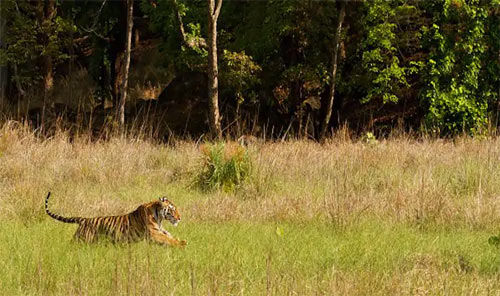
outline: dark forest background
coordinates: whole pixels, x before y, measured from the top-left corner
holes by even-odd
[[[103,130],[123,127],[142,130],[160,139],[171,135],[196,137],[209,133],[233,137],[249,134],[266,138],[288,137],[323,139],[339,128],[347,127],[357,133],[371,132],[383,137],[394,131],[416,131],[444,137],[460,134],[479,135],[498,130],[500,115],[500,0],[392,0],[354,1],[270,0],[266,1],[202,0],[134,0],[122,1],[100,0],[87,1],[53,0],[26,1],[2,0],[1,4],[0,57],[1,73],[0,120],[24,120],[41,132],[48,133],[56,128],[74,130],[89,129],[97,134]],[[124,121],[120,121],[120,101],[123,97],[125,104],[123,110]],[[214,88],[214,71],[219,84]],[[220,4],[220,14],[215,17]]]

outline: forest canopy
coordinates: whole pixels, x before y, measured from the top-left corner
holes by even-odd
[[[386,136],[395,127],[446,137],[459,134],[480,135],[500,125],[500,0],[380,0],[358,1],[276,0],[259,1],[243,0],[135,0],[122,1],[100,0],[91,1],[51,0],[26,1],[6,0],[1,2],[0,59],[1,82],[0,111],[2,119],[25,119],[35,127],[62,124],[68,127],[85,126],[100,129],[119,125],[120,98],[124,98],[124,124],[128,126],[149,126],[160,138],[173,133],[177,135],[198,135],[218,129],[220,134],[235,136],[246,134],[271,137],[293,136],[319,139],[344,126],[359,132],[370,131]]]

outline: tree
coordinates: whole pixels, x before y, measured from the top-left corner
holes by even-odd
[[[44,95],[50,91],[54,84],[54,68],[69,59],[68,49],[71,44],[71,36],[75,29],[70,18],[58,15],[59,6],[56,1],[41,1],[34,2],[9,0],[11,1],[3,1],[0,7],[5,28],[4,36],[0,50],[1,64],[6,65],[13,71],[9,73],[9,83],[13,83],[16,94],[22,97],[31,89],[35,93],[40,93]]]
[[[218,92],[218,75],[217,52],[217,22],[220,12],[222,4],[222,0],[207,0],[208,4],[208,96],[210,108],[210,124],[212,135],[220,139],[222,138],[221,119],[219,111]]]
[[[125,122],[125,104],[127,95],[128,79],[129,69],[130,65],[131,45],[132,39],[133,17],[133,0],[127,0],[127,22],[126,39],[125,60],[125,64],[123,67],[123,81],[121,85],[120,96],[120,100],[118,106],[117,111],[119,122],[123,129]]]
[[[465,132],[471,134],[483,133],[489,119],[487,114],[488,104],[492,100],[493,94],[492,89],[487,85],[483,84],[486,66],[485,61],[494,65],[494,61],[485,57],[488,51],[487,35],[485,30],[488,17],[488,6],[479,1],[471,1],[470,3],[460,2],[430,3],[428,8],[441,12],[434,14],[432,26],[423,28],[426,49],[429,50],[429,57],[423,77],[426,86],[423,93],[423,101],[428,105],[427,122],[428,127],[442,136],[451,136]]]
[[[335,78],[336,80],[338,54],[340,42],[340,36],[345,15],[345,9],[346,5],[344,1],[341,1],[341,5],[337,23],[335,38],[333,45],[332,62],[332,69],[330,87],[328,104],[326,110],[326,114],[321,128],[320,139],[322,141],[324,141],[326,134],[327,129],[330,122],[334,100],[335,92]]]

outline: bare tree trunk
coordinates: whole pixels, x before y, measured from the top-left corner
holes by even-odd
[[[134,33],[134,48],[138,48],[140,44],[140,33],[139,29],[136,29]]]
[[[235,119],[236,125],[236,129],[237,137],[243,136],[241,134],[242,128],[241,124],[240,111],[240,104],[241,106],[240,100],[237,100],[236,113]]]
[[[339,14],[338,19],[335,37],[334,44],[334,48],[332,56],[332,62],[331,85],[329,95],[329,99],[324,120],[322,126],[320,136],[320,141],[325,141],[326,132],[328,128],[330,121],[334,101],[335,89],[335,84],[337,68],[337,63],[340,40],[340,36],[345,15],[345,5],[346,7],[345,1],[341,1],[341,6]]]
[[[19,97],[17,102],[19,108],[19,101],[24,98],[24,97],[26,93],[23,89],[19,79],[17,64],[15,63],[13,63],[13,71],[16,88],[18,92]],[[21,13],[17,4],[15,5],[17,14],[20,15]]]
[[[41,132],[43,133],[45,126],[45,112],[48,98],[49,94],[53,87],[54,80],[53,73],[53,61],[51,55],[41,55],[41,64],[43,79],[43,101],[41,119]],[[57,11],[55,6],[56,2],[55,0],[49,0],[47,1],[39,0],[37,4],[37,14],[39,25],[43,28],[42,31],[45,29],[50,31],[50,27],[52,22],[56,15]],[[43,35],[43,46],[47,48],[50,44],[50,37],[47,33]]]
[[[46,115],[47,101],[49,94],[53,87],[53,66],[52,57],[48,56],[44,56],[43,61],[43,69],[44,73],[43,80],[44,85],[43,102],[41,118],[41,122],[40,131],[43,133],[45,130],[45,119]]]
[[[298,130],[297,137],[298,139],[302,139],[303,137],[303,126],[304,108],[302,104],[301,104],[297,112],[298,126]]]
[[[8,72],[6,64],[5,66],[0,66],[0,113],[2,110],[3,104],[5,97],[7,84],[8,76]],[[4,49],[5,37],[6,21],[4,16],[0,14],[0,48]]]
[[[14,63],[13,66],[14,78],[16,87],[18,91],[19,96],[22,98],[26,95],[26,91],[23,89],[19,79],[18,69],[17,64]]]
[[[110,71],[114,71],[113,88],[112,92],[113,100],[113,105],[116,109],[119,104],[120,100],[120,98],[121,88],[124,81],[123,77],[124,73],[124,64],[125,50],[118,50],[116,54],[116,56],[114,60],[114,67],[115,68]],[[118,113],[118,108],[116,112]]]
[[[500,83],[498,86],[498,91],[497,108],[496,123],[495,127],[495,131],[498,131],[499,126],[500,106]],[[498,52],[498,61],[500,64],[500,49]]]
[[[52,90],[54,82],[53,71],[53,62],[52,57],[48,56],[44,57],[43,65],[44,79],[43,77],[44,85],[44,93],[46,94]]]
[[[128,81],[129,69],[130,65],[131,47],[132,38],[133,18],[133,6],[134,0],[127,0],[127,24],[126,39],[125,60],[125,64],[123,68],[123,81],[121,85],[120,98],[119,104],[117,109],[119,122],[121,127],[124,128],[125,118],[125,105],[127,93]]]
[[[44,4],[42,0],[39,4],[39,17],[40,25],[44,27],[46,26],[50,26],[50,24],[56,15],[56,10],[55,6],[56,2],[55,0],[49,0]],[[48,92],[52,90],[53,86],[53,62],[51,56],[45,55],[42,62],[43,66],[43,83],[44,91],[45,97]],[[44,36],[45,40],[45,46],[49,46],[49,36]]]
[[[222,138],[221,120],[219,111],[218,100],[218,75],[217,52],[217,20],[221,10],[222,0],[208,0],[208,95],[210,106],[210,124],[212,135],[220,139]]]

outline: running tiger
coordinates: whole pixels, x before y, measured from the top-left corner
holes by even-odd
[[[88,243],[95,242],[101,237],[105,237],[109,239],[113,242],[133,242],[145,239],[153,241],[164,245],[177,246],[186,246],[186,240],[178,240],[161,227],[162,220],[169,220],[175,227],[179,223],[181,219],[178,211],[174,204],[164,197],[159,198],[159,200],[140,205],[136,210],[124,215],[89,218],[75,217],[65,217],[52,213],[48,208],[48,203],[51,193],[49,192],[45,200],[45,211],[51,217],[65,223],[75,223],[79,225],[74,237],[77,240],[83,241]]]

